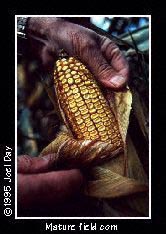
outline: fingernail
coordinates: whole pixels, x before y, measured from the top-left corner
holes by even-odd
[[[113,83],[113,85],[118,86],[116,87],[123,85],[124,84],[126,79],[122,76],[115,76],[110,79],[111,83]]]

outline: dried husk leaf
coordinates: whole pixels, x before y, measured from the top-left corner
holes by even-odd
[[[41,157],[43,155],[55,153],[55,163],[58,163],[59,166],[68,167],[66,168],[72,167],[76,167],[76,166],[81,168],[90,167],[97,165],[103,162],[104,161],[116,156],[121,152],[124,150],[121,147],[113,149],[112,145],[107,142],[86,140],[77,140],[72,137],[68,133],[64,132],[60,132],[54,141],[49,144],[41,153]]]
[[[145,181],[139,181],[138,178],[129,178],[128,167],[128,162],[127,153],[126,149],[122,149],[120,148],[113,151],[109,142],[104,142],[85,140],[77,141],[79,140],[74,139],[68,131],[64,132],[60,132],[55,140],[48,145],[41,153],[41,155],[51,153],[55,153],[55,162],[59,167],[63,166],[67,168],[74,167],[87,168],[91,168],[87,173],[89,178],[85,192],[87,195],[100,198],[115,198],[132,194],[140,192],[147,191],[148,187]],[[123,92],[111,92],[107,93],[107,100],[109,100],[110,105],[116,114],[118,120],[120,131],[125,144],[126,142],[126,138],[129,121],[130,109],[131,111],[132,96],[130,91],[127,87]]]

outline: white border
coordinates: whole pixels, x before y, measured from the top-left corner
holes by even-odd
[[[15,172],[15,219],[118,219],[116,220],[123,219],[151,219],[151,15],[15,15],[15,163],[16,167]],[[149,217],[98,217],[17,217],[17,17],[25,17],[23,16],[30,17],[90,17],[94,16],[99,17],[111,17],[109,16],[116,17],[148,17],[149,19]]]

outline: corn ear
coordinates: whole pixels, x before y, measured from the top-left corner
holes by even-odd
[[[75,138],[81,140],[85,139],[88,140],[96,140],[108,142],[108,141],[114,146],[119,147],[123,145],[122,138],[119,129],[118,123],[113,112],[110,107],[107,101],[102,93],[98,84],[93,76],[84,64],[83,64],[77,59],[73,57],[66,58],[62,58],[56,61],[54,73],[54,81],[56,89],[56,93],[60,108],[62,112],[64,119],[72,133]]]

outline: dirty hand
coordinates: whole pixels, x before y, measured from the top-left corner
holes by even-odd
[[[54,159],[53,155],[47,155],[42,157],[34,158],[26,155],[18,157],[18,167],[17,165],[18,173],[18,190],[17,194],[18,198],[18,208],[23,209],[28,209],[33,208],[37,206],[43,207],[47,207],[60,204],[65,201],[69,199],[75,194],[80,191],[83,181],[83,177],[80,171],[76,169],[60,171],[53,171]]]
[[[60,18],[52,17],[31,17],[28,22],[27,33],[30,40],[32,39],[32,44],[33,50],[46,68],[50,70],[53,69],[54,62],[58,55],[61,49],[63,49],[71,56],[78,56],[84,64],[88,66],[91,71],[100,82],[105,86],[116,90],[120,88],[124,87],[128,79],[128,75],[129,71],[128,64],[124,56],[115,43],[106,37],[100,35],[91,30],[76,24],[71,23],[64,20]]]

